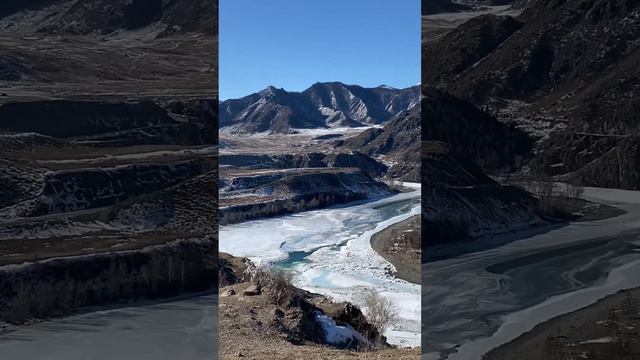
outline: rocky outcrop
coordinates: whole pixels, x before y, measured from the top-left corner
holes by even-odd
[[[231,187],[222,187],[220,194],[220,219],[221,225],[240,222],[256,218],[295,213],[378,196],[389,194],[389,190],[386,184],[374,180],[362,172],[354,171],[338,170],[340,171],[314,171],[310,173],[276,173],[270,177],[260,176],[258,181],[253,176],[237,177],[231,180],[223,181],[227,184],[236,184]]]
[[[221,288],[243,282],[248,281],[246,271],[251,265],[250,259],[235,257],[225,253],[220,252],[218,255],[218,287]]]
[[[318,301],[316,297],[315,305],[319,307],[324,313],[332,318],[337,324],[349,326],[359,333],[364,335],[364,338],[367,339],[375,344],[386,344],[386,339],[366,318],[360,308],[350,303],[336,303],[324,300]]]
[[[221,306],[221,328],[226,332],[222,337],[222,348],[226,347],[225,342],[228,334],[240,330],[234,338],[246,336],[242,329],[252,327],[256,323],[260,324],[261,332],[256,337],[271,337],[284,338],[287,342],[301,346],[309,343],[354,350],[371,350],[388,346],[386,339],[366,318],[359,308],[349,303],[337,303],[324,296],[308,292],[295,287],[285,278],[278,277],[278,269],[258,268],[249,260],[220,253],[221,264],[228,274],[243,274],[242,279],[224,284],[220,282],[220,292],[226,294],[220,298]],[[341,326],[344,334],[349,328],[354,336],[340,343],[329,341],[325,331],[335,329],[325,329],[331,322],[333,326]],[[272,297],[274,284],[278,285],[278,294],[286,293],[287,297],[277,300]],[[248,306],[252,311],[241,311]],[[269,280],[280,279],[276,284]],[[243,276],[251,273],[255,276]],[[235,280],[240,276],[234,276]],[[253,314],[248,316],[242,314]]]

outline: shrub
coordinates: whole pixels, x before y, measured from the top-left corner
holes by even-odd
[[[366,310],[367,321],[377,329],[380,334],[384,333],[385,330],[397,323],[399,319],[397,307],[396,306],[391,299],[387,298],[372,290],[368,290],[363,296],[363,305]]]
[[[295,288],[292,284],[292,273],[266,265],[262,265],[255,268],[252,275],[252,281],[258,286],[259,286],[269,299],[271,301],[279,306],[284,306],[293,298],[296,292]]]

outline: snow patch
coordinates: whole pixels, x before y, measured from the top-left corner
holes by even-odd
[[[324,331],[325,341],[334,345],[344,345],[348,346],[352,344],[367,344],[372,345],[365,337],[356,331],[349,325],[344,326],[338,325],[332,318],[318,311],[316,313],[316,320],[323,330]]]

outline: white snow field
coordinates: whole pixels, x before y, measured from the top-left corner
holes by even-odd
[[[603,220],[571,223],[561,227],[543,227],[527,232],[523,238],[492,249],[468,254],[455,258],[423,264],[423,323],[424,359],[479,360],[490,350],[516,338],[544,321],[589,305],[606,296],[623,289],[640,286],[640,242],[640,192],[610,189],[586,188],[582,197],[590,201],[608,204],[624,210],[626,214]]]
[[[73,316],[32,325],[4,335],[0,335],[0,358],[9,360],[103,360],[124,359],[147,360],[173,360],[177,359],[206,360],[215,359],[218,352],[217,340],[217,296],[209,295],[186,300],[150,305],[102,311]]]
[[[400,322],[385,333],[390,343],[401,346],[420,347],[420,285],[395,278],[392,274],[393,266],[373,250],[370,244],[371,236],[389,226],[420,213],[420,184],[404,184],[413,188],[412,192],[398,194],[376,200],[274,218],[253,221],[220,227],[220,251],[237,256],[245,256],[257,263],[267,262],[290,269],[294,274],[294,284],[303,289],[329,296],[337,301],[348,301],[361,306],[365,291],[373,290],[391,299],[399,311]]]

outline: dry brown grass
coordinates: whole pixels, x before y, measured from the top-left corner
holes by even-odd
[[[267,298],[266,294],[255,296],[245,296],[240,294],[250,283],[242,283],[230,286],[224,289],[233,289],[237,295],[224,297],[220,297],[219,310],[219,329],[220,359],[283,360],[297,360],[301,359],[310,360],[354,360],[358,359],[371,360],[387,359],[410,360],[420,360],[420,349],[385,349],[368,352],[360,352],[337,349],[311,342],[304,342],[300,345],[295,345],[287,341],[278,324],[273,322],[279,307]],[[292,313],[287,311],[283,321],[287,321]]]

